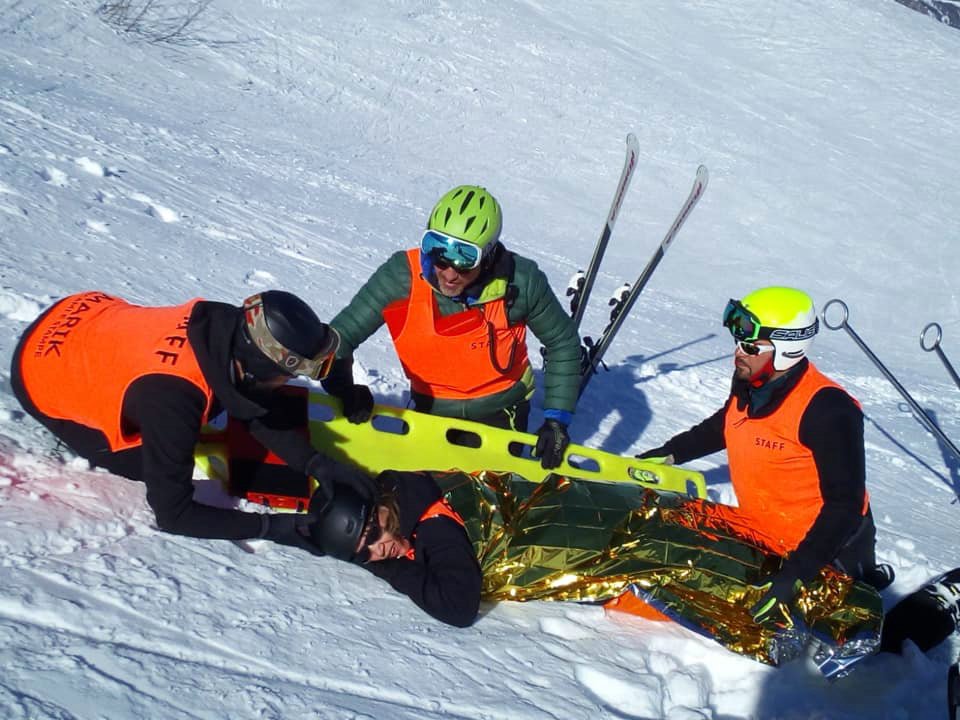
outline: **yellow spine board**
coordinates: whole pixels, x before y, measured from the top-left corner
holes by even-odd
[[[339,401],[322,393],[310,393],[310,433],[313,446],[331,457],[354,464],[372,473],[388,469],[401,470],[447,470],[511,472],[537,483],[552,474],[591,480],[636,482],[646,487],[701,498],[706,498],[706,485],[701,473],[685,468],[638,460],[571,443],[561,467],[545,471],[536,459],[511,455],[510,450],[528,446],[526,456],[536,443],[536,435],[492,427],[473,421],[430,415],[412,410],[380,405],[376,405],[370,422],[357,425],[349,423],[340,413]],[[450,432],[470,434],[470,439],[480,447],[467,447],[449,441]]]

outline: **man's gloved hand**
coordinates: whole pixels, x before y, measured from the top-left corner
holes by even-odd
[[[341,392],[334,394],[342,403],[344,416],[353,424],[364,423],[370,419],[374,405],[374,398],[368,386],[360,384],[352,384]]]
[[[336,359],[330,373],[322,382],[322,386],[327,393],[341,401],[344,415],[352,424],[358,424],[368,421],[371,415],[374,403],[374,399],[368,386],[354,383],[353,378],[353,360],[352,355]]]
[[[317,490],[327,499],[333,497],[334,483],[341,483],[351,487],[367,500],[375,500],[378,494],[378,488],[376,480],[366,473],[352,466],[338,462],[317,452],[308,463],[306,472],[317,481],[318,486]]]
[[[314,519],[312,515],[295,513],[276,513],[260,515],[262,524],[260,537],[281,544],[300,548],[319,556],[325,555],[322,549],[313,542],[309,533],[309,528]]]
[[[752,589],[763,593],[759,600],[748,610],[756,623],[762,623],[772,618],[778,604],[789,605],[795,598],[803,585],[792,571],[781,571],[766,577],[764,582],[748,586]]]
[[[635,458],[666,465],[674,465],[674,458],[673,454],[668,452],[665,447],[661,446],[635,455]]]
[[[537,441],[533,455],[541,460],[541,468],[550,469],[558,467],[562,461],[566,450],[570,442],[570,438],[565,424],[557,419],[547,418],[537,432]]]

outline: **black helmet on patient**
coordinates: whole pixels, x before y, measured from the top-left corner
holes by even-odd
[[[310,525],[311,540],[326,554],[340,560],[361,563],[366,562],[370,557],[366,547],[380,536],[377,520],[376,505],[374,501],[365,498],[350,486],[336,482],[333,496],[328,499],[318,491],[311,500],[309,510],[316,520]]]

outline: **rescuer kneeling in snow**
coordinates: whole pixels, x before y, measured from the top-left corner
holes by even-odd
[[[353,351],[386,323],[404,371],[411,383],[411,398],[416,410],[440,416],[464,418],[511,430],[526,432],[535,377],[527,353],[527,328],[545,345],[544,386],[544,417],[533,453],[547,469],[560,466],[570,441],[568,430],[578,397],[580,378],[580,344],[575,325],[555,296],[543,271],[531,260],[508,250],[500,240],[503,219],[499,202],[483,187],[466,185],[453,188],[440,199],[431,212],[419,246],[393,255],[381,265],[331,323],[343,340],[337,364],[324,384],[325,390],[343,401],[343,413],[353,424],[367,421],[375,403],[369,387],[353,382]],[[470,446],[470,434],[463,437],[454,432],[452,442]]]
[[[289,514],[256,514],[204,505],[193,501],[194,450],[203,425],[222,411],[247,424],[251,433],[295,470],[315,477],[323,494],[332,496],[335,483],[347,483],[368,498],[373,491],[373,480],[320,454],[270,406],[278,389],[296,374],[320,380],[330,371],[338,345],[338,335],[299,298],[284,291],[267,291],[248,298],[242,307],[197,299],[172,307],[141,307],[97,290],[66,296],[42,314],[23,335],[12,357],[11,386],[22,407],[72,450],[95,466],[146,484],[146,498],[162,531],[202,538],[243,539],[264,538],[318,552],[308,533],[312,516]]]
[[[768,287],[754,291],[740,300],[729,300],[722,321],[735,340],[735,370],[730,398],[712,417],[637,457],[681,463],[727,448],[730,476],[739,506],[724,508],[731,522],[742,526],[744,535],[785,558],[782,568],[760,581],[762,596],[752,609],[755,620],[763,620],[780,603],[786,605],[794,599],[800,586],[830,564],[852,577],[882,589],[892,581],[892,568],[875,563],[875,527],[866,490],[863,416],[859,403],[832,380],[823,375],[806,357],[819,326],[813,300],[803,291],[785,287]]]

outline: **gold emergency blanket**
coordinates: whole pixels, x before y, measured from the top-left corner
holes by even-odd
[[[682,625],[713,638],[732,651],[775,666],[798,655],[812,642],[823,673],[834,674],[877,649],[882,621],[882,604],[876,590],[829,568],[803,590],[792,611],[780,605],[780,617],[757,625],[747,611],[760,594],[746,586],[779,567],[782,560],[742,537],[718,511],[724,506],[653,491],[630,483],[575,480],[555,475],[537,484],[513,474],[488,472],[471,473],[453,472],[433,475],[453,508],[461,515],[483,571],[483,595],[487,599],[605,602],[629,591]]]

